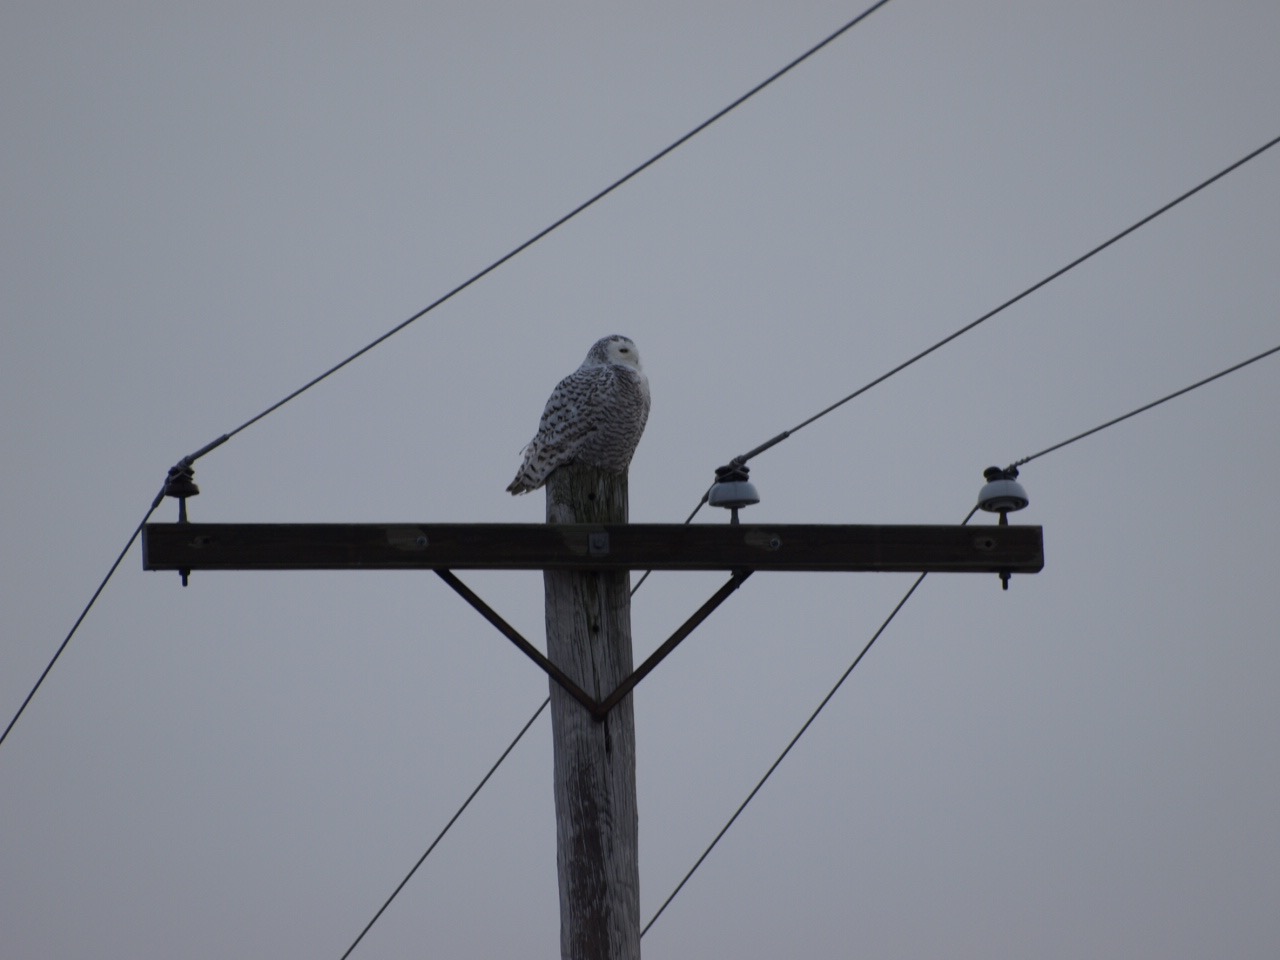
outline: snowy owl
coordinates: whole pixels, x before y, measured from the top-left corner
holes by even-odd
[[[530,492],[544,485],[553,469],[573,461],[616,472],[626,472],[645,426],[650,407],[649,385],[633,340],[617,334],[601,339],[592,346],[580,367],[557,385],[547,402],[536,434],[523,451],[523,463],[507,490],[514,495]]]

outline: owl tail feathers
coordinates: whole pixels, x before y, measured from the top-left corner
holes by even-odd
[[[542,484],[533,480],[533,478],[526,477],[522,471],[507,487],[506,490],[513,495],[519,495],[531,492]]]
[[[541,474],[532,468],[530,464],[524,463],[521,467],[516,476],[507,487],[507,491],[514,495],[519,495],[531,492],[539,488],[545,484],[547,478],[545,474]]]
[[[521,450],[522,463],[515,477],[505,490],[514,495],[519,495],[531,492],[543,486],[550,471],[539,465],[537,436]]]

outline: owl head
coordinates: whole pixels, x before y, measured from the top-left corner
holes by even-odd
[[[585,364],[618,364],[627,366],[640,370],[641,366],[638,350],[635,344],[630,338],[620,335],[612,335],[598,340],[589,351],[585,360]]]

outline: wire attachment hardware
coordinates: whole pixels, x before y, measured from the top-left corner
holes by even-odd
[[[1018,470],[1016,466],[1011,465],[1006,468],[991,466],[984,471],[984,476],[987,481],[979,493],[978,506],[985,511],[999,513],[999,525],[1008,526],[1007,513],[1023,509],[1029,505],[1029,499],[1024,488],[1017,482]],[[1011,572],[1002,569],[999,573],[1003,590],[1007,590]]]
[[[731,510],[730,524],[739,524],[738,509],[758,503],[760,498],[754,486],[748,481],[749,469],[740,458],[736,458],[728,464],[715,469],[716,480],[708,492],[707,501],[710,506],[725,508]]]
[[[163,495],[178,499],[178,523],[188,523],[186,502],[187,498],[198,495],[200,491],[194,480],[194,471],[191,458],[185,458],[169,469],[164,486]],[[184,569],[179,571],[183,587],[187,587],[190,570]]]

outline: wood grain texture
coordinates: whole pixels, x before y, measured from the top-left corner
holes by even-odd
[[[633,698],[627,696],[600,722],[555,683],[551,687],[558,870],[561,914],[561,950],[564,960],[638,960],[640,954],[638,839]],[[615,689],[632,671],[629,582],[627,570],[548,570],[544,571],[548,657],[598,701]],[[546,485],[548,525],[627,523],[627,476],[575,464],[555,469]]]

